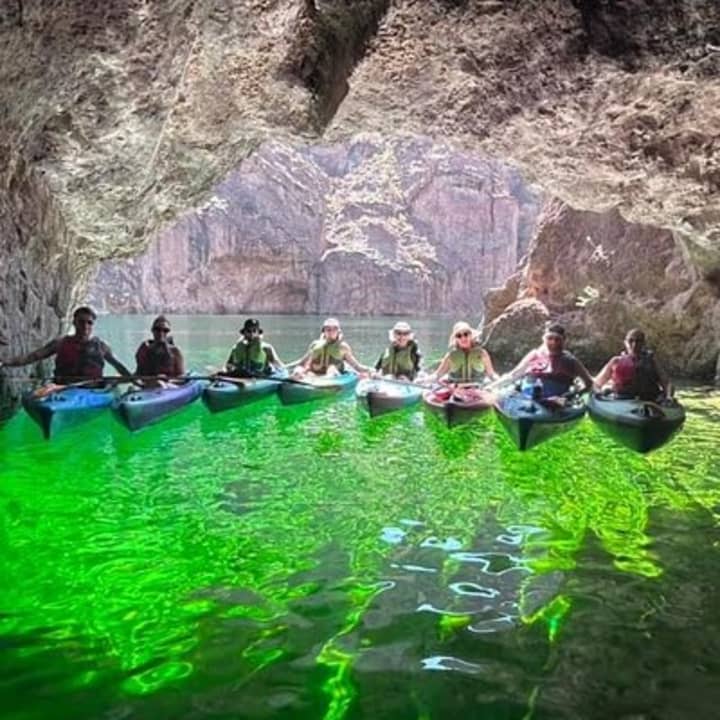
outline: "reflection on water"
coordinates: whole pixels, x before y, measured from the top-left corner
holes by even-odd
[[[45,442],[26,418],[18,415],[0,431],[0,700],[8,718],[445,718],[454,716],[496,718],[712,717],[720,695],[717,668],[720,623],[715,600],[720,587],[718,519],[720,469],[716,430],[720,401],[716,394],[689,390],[684,395],[690,411],[685,429],[669,446],[644,458],[614,445],[585,420],[576,430],[521,455],[490,416],[452,431],[419,408],[370,420],[349,396],[328,402],[284,408],[272,397],[238,410],[212,416],[199,404],[160,425],[132,435],[105,415],[73,435]]]

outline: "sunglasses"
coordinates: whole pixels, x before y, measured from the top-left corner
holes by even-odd
[[[463,331],[455,334],[455,339],[460,339],[465,337],[469,337],[473,334],[469,331]]]
[[[154,332],[164,333],[168,333],[170,332],[170,328],[162,327],[155,327],[151,329]]]
[[[409,336],[411,333],[408,331],[404,331],[396,330],[394,331],[393,331],[396,336]]]

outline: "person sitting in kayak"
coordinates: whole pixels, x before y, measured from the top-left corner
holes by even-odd
[[[65,384],[83,380],[102,379],[105,362],[110,363],[122,376],[130,376],[130,371],[113,355],[109,346],[99,338],[92,335],[94,324],[97,318],[96,314],[89,306],[77,307],[73,314],[74,334],[61,337],[52,340],[42,347],[25,355],[0,362],[0,366],[16,367],[38,362],[55,355],[54,383]]]
[[[225,372],[229,375],[237,377],[269,376],[274,370],[281,370],[284,366],[272,345],[263,341],[263,332],[258,319],[247,318],[240,332],[241,337],[232,349],[225,365]]]
[[[627,332],[624,341],[624,351],[610,359],[594,379],[595,390],[609,389],[617,398],[637,398],[648,401],[666,401],[672,397],[672,386],[667,376],[658,365],[652,352],[646,349],[646,339],[643,330],[635,328]]]
[[[428,378],[430,381],[438,380],[449,387],[434,392],[439,397],[447,395],[446,399],[472,400],[481,389],[477,387],[487,379],[494,380],[498,378],[489,354],[479,341],[479,333],[464,321],[458,321],[453,327],[448,344],[449,350],[442,359],[438,367]]]
[[[299,361],[293,371],[294,376],[299,377],[307,373],[311,373],[315,375],[337,375],[345,372],[345,364],[349,365],[361,375],[369,374],[370,369],[361,364],[354,356],[348,343],[344,341],[342,331],[338,320],[334,318],[327,318],[323,324],[321,335],[318,339],[312,342],[307,351]]]
[[[180,377],[185,374],[184,360],[181,351],[174,343],[170,335],[171,327],[169,321],[163,314],[154,319],[151,327],[152,339],[144,341],[138,348],[135,355],[136,363],[136,369],[135,374],[141,376],[156,376],[159,384],[164,380]],[[145,380],[144,385],[152,384],[153,380]]]
[[[583,383],[582,392],[590,390],[593,383],[592,377],[581,361],[565,349],[566,332],[563,326],[557,323],[548,324],[543,337],[543,344],[526,355],[509,374],[512,379],[522,378],[521,390],[525,395],[543,403],[563,407],[567,402],[567,398],[576,379],[580,378]]]
[[[398,321],[389,332],[390,343],[380,356],[375,365],[375,370],[378,377],[384,375],[404,380],[413,381],[419,373],[422,357],[410,325],[406,322]]]

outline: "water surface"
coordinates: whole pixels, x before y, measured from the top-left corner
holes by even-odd
[[[104,415],[76,434],[47,441],[22,413],[0,428],[0,703],[5,719],[277,718],[422,719],[702,718],[714,716],[720,697],[719,545],[720,465],[717,449],[718,395],[690,387],[682,393],[690,412],[685,429],[670,445],[645,458],[614,445],[585,420],[577,430],[521,455],[490,415],[470,426],[448,430],[420,408],[371,420],[349,398],[286,408],[271,397],[242,409],[212,416],[199,404],[166,422],[133,435]],[[222,363],[242,318],[174,318],[174,336],[195,368]],[[318,331],[322,318],[262,318],[267,335],[285,360],[296,358]],[[150,318],[100,318],[98,330],[125,362],[146,333]],[[363,362],[375,360],[392,319],[347,321],[347,338]],[[440,357],[451,321],[429,319],[414,321],[428,357]]]

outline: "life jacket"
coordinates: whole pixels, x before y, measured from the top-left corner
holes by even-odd
[[[315,341],[311,344],[309,349],[310,355],[310,370],[315,373],[320,374],[325,374],[331,365],[336,367],[339,372],[344,372],[344,367],[343,350],[341,346],[341,341],[328,342],[322,338]]]
[[[526,374],[526,378],[530,383],[539,378],[543,385],[543,398],[551,397],[563,394],[569,390],[575,379],[577,371],[577,362],[570,351],[563,350],[559,355],[550,355],[542,347],[533,352],[529,359]]]
[[[175,357],[176,348],[169,342],[159,342],[152,340],[147,340],[141,344],[136,353],[137,374],[142,375],[166,375],[171,377],[177,375]]]
[[[231,352],[227,363],[233,366],[233,372],[240,376],[262,374],[269,372],[268,351],[268,345],[259,340],[253,340],[248,342],[243,338],[236,343]]]
[[[59,340],[56,353],[54,374],[56,380],[75,378],[99,378],[103,376],[104,360],[104,347],[102,341],[96,337],[92,337],[86,341],[82,341],[75,335],[64,336]]]
[[[458,348],[454,349],[449,352],[449,364],[448,379],[462,382],[475,381],[480,382],[485,377],[485,367],[482,355],[482,346],[475,344],[467,351]]]
[[[388,346],[380,357],[375,367],[384,373],[395,376],[402,375],[412,380],[418,372],[421,358],[418,347],[414,340],[410,340],[405,348],[399,348],[392,343]]]
[[[612,380],[614,392],[618,395],[626,395],[632,397],[638,397],[644,400],[655,400],[662,391],[658,374],[651,352],[643,350],[638,357],[624,352],[612,368]]]

